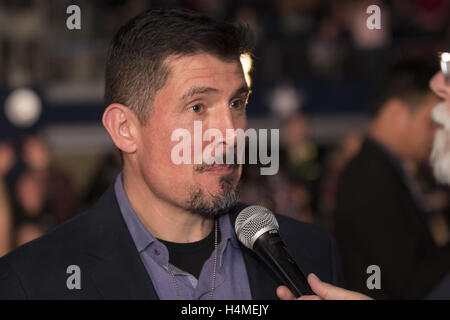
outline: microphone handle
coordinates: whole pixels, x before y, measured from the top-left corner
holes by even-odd
[[[301,270],[288,252],[277,230],[271,230],[261,235],[255,242],[252,249],[257,253],[274,272],[278,276],[282,283],[288,287],[296,298],[297,298],[303,295],[314,295],[314,293],[310,287],[305,276]]]

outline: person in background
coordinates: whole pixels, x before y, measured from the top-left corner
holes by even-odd
[[[274,201],[274,210],[281,214],[303,222],[312,223],[317,223],[311,206],[312,198],[311,193],[304,181],[294,176],[286,175],[283,171],[273,178],[272,193]]]
[[[332,220],[332,215],[334,210],[336,193],[339,178],[342,172],[349,162],[359,153],[364,136],[360,131],[351,131],[341,140],[332,152],[321,184],[320,201],[320,210],[322,217],[322,225],[330,229],[333,229]]]
[[[430,81],[430,88],[438,95],[441,100],[439,104],[432,110],[432,118],[438,127],[434,138],[432,150],[430,157],[430,162],[434,176],[437,181],[445,185],[450,185],[450,83],[448,69],[442,68],[443,56],[445,55],[449,56],[449,52],[441,54],[441,67],[443,70],[435,74]],[[446,295],[450,292],[450,273],[447,273],[443,280],[440,281],[427,296],[428,299],[434,299]]]
[[[51,215],[49,210],[50,206],[50,202],[44,178],[38,171],[27,170],[21,172],[14,186],[13,201],[14,225],[15,229],[14,242],[15,246],[19,246],[42,235],[55,226],[55,218]]]
[[[32,222],[26,222],[21,225],[17,229],[15,233],[15,244],[17,247],[25,244],[26,243],[36,239],[42,236],[46,233],[48,232],[48,228],[43,224]]]
[[[317,145],[311,141],[309,129],[309,122],[307,117],[300,113],[295,113],[288,118],[284,122],[281,129],[280,167],[281,174],[289,178],[286,183],[294,189],[298,190],[300,185],[303,190],[308,193],[308,201],[301,204],[301,207],[309,207],[312,212],[318,212],[317,204],[318,200],[319,185],[322,174],[322,167],[320,161],[320,151]],[[299,212],[287,212],[283,207],[281,212],[289,216],[298,216]],[[297,211],[293,207],[292,210]],[[295,181],[295,183],[290,182]]]
[[[16,154],[13,145],[7,141],[1,141],[0,144],[0,257],[6,254],[12,248],[13,220],[11,209],[10,199],[8,189],[6,185],[5,179],[16,161]]]
[[[260,166],[256,164],[247,164],[243,166],[242,173],[242,177],[240,181],[239,189],[240,193],[240,201],[246,203],[252,203],[260,205],[265,207],[272,211],[276,211],[274,191],[273,185],[279,187],[280,183],[271,184],[268,176],[260,175]]]
[[[280,160],[287,173],[312,184],[320,178],[321,168],[318,162],[319,151],[316,145],[310,140],[309,131],[309,123],[307,118],[304,114],[296,113],[286,119],[282,127],[282,149],[280,152]]]
[[[11,249],[12,229],[12,220],[10,206],[7,191],[1,177],[0,178],[0,257],[6,254]]]
[[[122,163],[120,152],[118,150],[114,150],[106,155],[105,155],[103,159],[98,167],[91,176],[91,178],[82,201],[81,206],[82,209],[87,208],[93,205],[100,197],[110,184],[114,182],[115,178],[121,169]]]
[[[430,152],[435,129],[430,117],[432,108],[439,102],[438,98],[427,86],[432,73],[427,67],[418,64],[402,63],[393,67],[390,74],[384,80],[376,97],[375,107],[368,134],[365,138],[360,152],[348,165],[341,176],[338,186],[334,216],[335,234],[342,253],[344,272],[349,288],[380,299],[415,299],[425,297],[450,269],[450,246],[441,247],[437,246],[428,227],[428,212],[418,188],[403,166],[405,161],[419,162],[427,158]],[[377,290],[369,290],[366,282],[368,277],[367,268],[372,265],[377,265],[381,270],[382,287]]]
[[[6,141],[0,141],[0,177],[5,178],[10,171],[14,166],[16,162],[16,153],[14,147],[11,142],[4,140]]]
[[[28,170],[40,181],[41,185],[45,190],[45,195],[48,202],[48,210],[55,220],[56,224],[60,224],[64,222],[75,215],[77,211],[78,199],[76,192],[71,180],[67,175],[56,168],[53,164],[50,151],[42,138],[38,136],[27,136],[22,143],[22,158]]]

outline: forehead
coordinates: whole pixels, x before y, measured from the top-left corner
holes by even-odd
[[[170,75],[164,88],[175,91],[176,96],[183,94],[184,90],[194,85],[209,86],[224,91],[233,90],[240,87],[246,82],[240,61],[225,61],[208,54],[197,54],[190,56],[185,56],[168,59],[167,63],[170,69]]]

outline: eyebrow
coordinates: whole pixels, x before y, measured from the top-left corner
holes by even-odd
[[[215,88],[209,87],[203,87],[193,86],[195,87],[191,87],[186,93],[182,95],[181,100],[186,100],[194,96],[199,94],[203,94],[211,92],[218,92],[219,90]]]
[[[234,97],[242,94],[247,94],[247,95],[251,93],[251,91],[247,84],[244,84],[244,85],[235,91],[232,96]]]
[[[220,91],[217,88],[197,86],[194,86],[189,89],[186,93],[182,95],[181,100],[185,101],[194,96],[199,94],[203,94],[212,92],[216,93]],[[234,92],[232,96],[234,97],[244,93],[249,95],[250,91],[249,87],[245,84]]]

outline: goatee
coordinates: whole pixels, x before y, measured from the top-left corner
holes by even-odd
[[[227,213],[235,207],[239,198],[239,184],[235,188],[231,181],[226,177],[222,177],[219,182],[223,192],[219,195],[211,195],[207,196],[203,190],[199,188],[190,192],[190,197],[186,204],[186,209],[191,212],[202,216],[206,218],[213,218]]]

